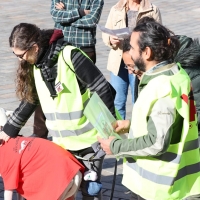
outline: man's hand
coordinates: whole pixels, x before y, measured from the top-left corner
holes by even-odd
[[[106,153],[108,155],[112,155],[113,154],[110,149],[110,144],[113,139],[115,139],[115,137],[114,136],[110,136],[108,139],[100,138],[98,135],[97,138],[99,142],[100,143],[102,148]]]
[[[61,2],[57,3],[56,2],[55,8],[59,10],[65,10],[65,5]]]
[[[84,10],[86,9],[82,10],[84,9],[79,9],[79,12],[81,16],[82,17],[86,15],[90,14],[90,10]]]
[[[126,64],[125,68],[127,69],[129,74],[133,74],[135,70],[134,69],[134,64]]]
[[[1,131],[0,134],[0,146],[1,146],[5,143],[3,142],[7,142],[10,138],[10,136],[8,136],[5,132]]]
[[[120,134],[127,133],[129,132],[130,126],[130,120],[117,120],[113,125],[114,131]]]

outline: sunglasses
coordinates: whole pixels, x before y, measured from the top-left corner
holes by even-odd
[[[15,54],[14,50],[13,53],[16,57],[17,57],[21,59],[23,59],[24,55],[32,48],[35,43],[32,45],[32,46],[27,49],[24,53],[19,55],[20,54]]]

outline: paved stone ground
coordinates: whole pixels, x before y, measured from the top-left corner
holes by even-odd
[[[15,87],[14,80],[17,63],[17,59],[12,53],[9,47],[8,40],[9,35],[13,27],[17,24],[21,22],[35,23],[41,28],[53,28],[53,22],[50,15],[50,1],[46,1],[36,0],[32,1],[28,0],[22,0],[18,1],[14,0],[8,0],[6,1],[0,0],[0,29],[1,27],[0,36],[0,107],[10,110],[14,110],[19,103],[15,96]],[[177,34],[184,34],[194,38],[200,37],[200,18],[199,14],[200,10],[200,1],[192,0],[153,0],[151,1],[160,8],[163,20],[163,24],[173,31]],[[103,189],[103,200],[107,200],[110,199],[110,195],[113,177],[114,167],[115,160],[113,156],[107,156],[104,163],[102,175]],[[103,43],[101,38],[101,34],[98,30],[97,35],[97,65],[109,81],[109,73],[106,69],[107,58],[109,50]],[[121,185],[122,173],[122,161],[118,161],[118,169],[116,182],[114,196],[113,200],[123,200],[130,199],[130,195],[127,188]],[[105,24],[110,8],[117,1],[111,0],[105,0],[104,8],[100,22],[101,26]],[[20,133],[26,136],[30,135],[32,132],[33,117],[32,116]],[[127,103],[127,118],[131,118],[131,112],[132,108],[130,94]],[[3,200],[3,184],[0,180],[0,200]],[[79,193],[76,199],[81,199],[81,195]],[[14,194],[13,200],[16,199]]]

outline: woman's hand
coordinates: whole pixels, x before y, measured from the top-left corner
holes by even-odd
[[[10,135],[9,137],[4,131],[1,131],[0,134],[0,146],[1,146],[10,139]]]
[[[120,134],[124,133],[128,133],[130,128],[130,123],[131,125],[130,120],[117,120],[115,124],[113,125],[114,131]]]
[[[120,42],[119,38],[115,36],[110,36],[110,41],[111,45],[114,45],[115,46],[119,44]]]

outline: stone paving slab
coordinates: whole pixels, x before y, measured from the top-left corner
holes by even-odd
[[[14,0],[8,0],[6,1],[0,0],[0,29],[1,27],[0,36],[0,107],[10,110],[14,110],[18,106],[19,102],[15,96],[15,85],[14,80],[17,63],[17,59],[12,53],[9,47],[8,38],[13,27],[20,22],[25,22],[37,24],[42,29],[53,28],[53,22],[50,15],[50,1],[46,1],[36,0],[32,1],[28,0],[22,0],[18,1]],[[162,14],[163,24],[173,31],[177,34],[184,34],[197,39],[200,35],[200,1],[192,0],[184,0],[180,1],[176,0],[152,0],[152,2],[160,8]],[[112,184],[115,160],[113,156],[106,156],[103,167],[102,175],[103,191],[103,200],[109,200]],[[104,75],[109,80],[109,73],[106,68],[107,58],[109,50],[103,43],[101,38],[101,34],[97,29],[97,65]],[[130,194],[127,188],[121,185],[122,175],[122,161],[119,161],[114,195],[113,200],[123,200],[130,199]],[[118,2],[115,0],[105,0],[104,8],[102,14],[100,22],[101,26],[105,24],[111,6]],[[25,127],[22,129],[21,134],[27,136],[32,134],[33,115],[28,121]],[[127,102],[127,118],[130,118],[132,109],[130,93]],[[3,184],[0,178],[0,200],[3,200]],[[79,192],[77,199],[81,199],[81,196]],[[16,199],[15,194],[12,200]]]

